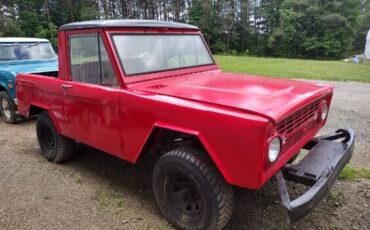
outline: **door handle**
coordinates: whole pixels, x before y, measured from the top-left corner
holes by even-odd
[[[73,88],[73,86],[71,85],[66,84],[62,84],[61,86],[63,90],[64,89],[65,90]]]

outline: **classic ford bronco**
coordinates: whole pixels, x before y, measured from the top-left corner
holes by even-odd
[[[14,123],[18,120],[17,113],[17,102],[15,90],[15,82],[16,74],[21,72],[26,73],[36,73],[44,75],[57,76],[58,67],[58,63],[56,55],[49,41],[45,39],[31,38],[0,38],[0,114],[6,123]]]
[[[277,180],[277,189],[291,220],[297,220],[309,212],[326,194],[343,168],[351,158],[354,145],[354,131],[340,129],[333,135],[314,137],[325,124],[333,94],[333,87],[329,86],[281,79],[222,72],[216,64],[198,28],[190,25],[170,22],[125,20],[103,20],[72,23],[62,26],[59,33],[59,77],[53,78],[32,74],[19,74],[17,78],[17,92],[19,113],[25,116],[37,115],[36,131],[42,154],[51,162],[59,163],[71,158],[75,142],[88,145],[133,163],[148,157],[154,159],[153,188],[158,205],[170,224],[180,229],[222,229],[228,222],[233,212],[233,186],[248,189],[258,190],[273,177]],[[306,185],[307,189],[301,196],[291,199],[288,192],[287,180]]]

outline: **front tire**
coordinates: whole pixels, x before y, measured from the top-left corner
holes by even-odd
[[[66,137],[59,135],[56,130],[52,120],[47,112],[43,112],[38,115],[36,126],[37,137],[41,150],[42,154],[48,161],[56,163],[61,163],[67,160],[73,156],[75,145],[75,141]]]
[[[14,102],[5,91],[1,91],[3,92],[0,92],[0,111],[1,115],[6,123],[13,124],[15,124],[17,121],[17,108]]]
[[[157,162],[154,168],[153,179],[153,189],[158,205],[170,224],[179,229],[189,230],[212,229],[222,229],[228,222],[232,214],[233,206],[233,191],[232,186],[227,183],[219,173],[210,160],[200,151],[194,149],[180,148],[171,151],[162,156]]]

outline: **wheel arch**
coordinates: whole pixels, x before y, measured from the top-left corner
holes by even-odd
[[[28,116],[35,116],[42,112],[49,112],[49,114],[50,114],[49,110],[45,107],[44,107],[37,105],[31,104],[29,109],[29,113]]]
[[[42,112],[47,112],[53,122],[54,125],[58,133],[60,133],[61,130],[54,113],[51,112],[50,108],[47,107],[47,106],[39,104],[31,103],[29,108],[28,117],[36,116]]]
[[[10,89],[8,88],[8,84],[9,80],[12,80],[13,78],[12,74],[7,71],[0,70],[0,92],[3,91],[7,92],[9,94]],[[14,77],[15,79],[15,76]]]
[[[167,144],[173,144],[174,138],[188,138],[194,141],[192,147],[200,147],[213,163],[216,168],[223,177],[228,183],[231,183],[232,179],[216,152],[211,146],[207,139],[202,133],[198,131],[180,127],[167,124],[163,123],[155,123],[143,147],[139,153],[136,161],[140,161],[150,154],[158,154],[157,149],[159,143],[160,147]],[[161,156],[164,153],[160,153]],[[166,148],[163,149],[166,150]]]
[[[0,83],[0,92],[4,91],[7,92],[7,90],[5,86],[4,87],[3,83]]]

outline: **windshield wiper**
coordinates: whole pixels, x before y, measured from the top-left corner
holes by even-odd
[[[19,44],[17,41],[16,43],[8,44],[4,45],[6,44],[0,44],[0,48],[4,48],[9,47],[18,46]]]
[[[21,46],[24,48],[28,48],[39,45],[41,42],[36,42],[38,43],[31,44],[27,46]]]
[[[28,48],[39,45],[41,42],[34,43],[29,45],[22,45],[18,42],[10,44],[0,44],[0,48],[4,48],[17,46],[21,46],[23,48]]]

